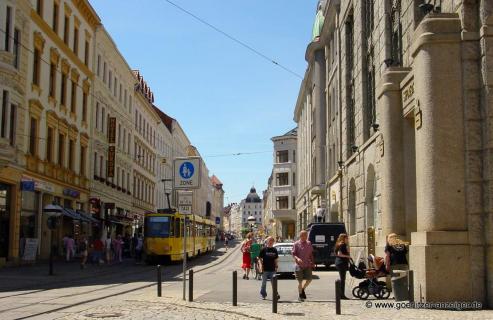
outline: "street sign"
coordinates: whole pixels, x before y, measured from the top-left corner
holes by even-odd
[[[215,220],[215,224],[220,224],[220,217],[216,217]]]
[[[193,196],[193,191],[179,191],[178,194],[178,211],[182,214],[188,215],[192,214]]]
[[[200,188],[201,176],[201,157],[189,157],[187,158],[178,158],[174,159],[174,177],[173,181],[174,185],[174,189],[196,189]]]

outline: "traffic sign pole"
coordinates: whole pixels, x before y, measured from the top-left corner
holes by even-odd
[[[187,257],[187,252],[186,247],[187,243],[186,239],[187,237],[186,218],[185,216],[184,223],[184,233],[183,248],[184,246],[183,255],[183,300],[186,300],[186,275]]]

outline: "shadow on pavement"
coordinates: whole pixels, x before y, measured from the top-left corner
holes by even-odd
[[[129,258],[120,263],[116,263],[109,265],[88,264],[85,269],[81,269],[78,260],[73,262],[57,261],[54,264],[54,275],[49,277],[48,273],[49,267],[47,263],[39,263],[32,265],[25,265],[0,269],[0,292],[4,293],[14,291],[41,291],[45,290],[98,285],[118,285],[136,282],[155,282],[157,277],[155,265],[136,264],[134,260]],[[223,242],[216,242],[216,251],[191,259],[188,264],[188,268],[195,268],[205,266],[213,262],[220,260],[235,249],[239,244],[235,241],[230,241],[229,245],[229,249],[227,253],[223,250]],[[168,281],[180,275],[182,271],[182,263],[162,265],[163,281]],[[24,294],[22,292],[13,292],[12,295]],[[9,295],[0,295],[0,299],[10,296]]]

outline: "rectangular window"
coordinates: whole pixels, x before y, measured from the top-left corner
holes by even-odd
[[[73,81],[72,79],[72,83],[71,94],[72,92],[71,101],[71,112],[75,114],[76,112],[76,107],[77,95],[76,97],[77,91],[77,84],[74,79]]]
[[[82,109],[82,120],[83,122],[87,122],[87,106],[88,94],[85,92],[83,92]]]
[[[288,209],[289,207],[289,197],[287,196],[283,196],[279,197],[276,197],[276,201],[277,209]]]
[[[75,171],[75,149],[75,141],[71,139],[69,140],[68,161],[68,165],[70,170]]]
[[[354,106],[355,102],[354,91],[354,72],[353,74],[354,64],[353,58],[354,50],[354,20],[351,14],[347,19],[345,28],[346,44],[346,90],[346,97],[347,105],[346,109],[347,115],[346,114],[347,137],[347,147],[348,157],[353,154],[352,147],[355,143],[355,115]]]
[[[66,100],[67,93],[66,95],[67,87],[67,75],[63,73],[62,74],[61,85],[61,89],[60,96],[61,94],[60,101],[61,105],[65,106],[67,105]]]
[[[5,32],[5,47],[4,45],[5,51],[10,51],[11,30],[12,22],[12,8],[9,6],[7,6],[6,9],[6,24],[4,34]]]
[[[127,153],[130,154],[131,139],[131,135],[132,134],[128,133],[128,137],[127,142],[128,140],[127,147]]]
[[[292,173],[292,186],[295,186],[296,184],[296,173]]]
[[[124,127],[123,132],[123,139],[122,146],[125,153],[126,147],[126,130]]]
[[[126,185],[127,192],[130,192],[130,173],[127,173],[127,187]]]
[[[58,163],[60,167],[64,167],[65,163],[65,148],[64,150],[65,144],[65,138],[63,134],[59,134],[58,145]]]
[[[99,176],[102,177],[103,177],[104,169],[104,159],[102,155],[101,154],[99,161],[99,171],[100,169]]]
[[[7,118],[8,114],[7,110],[9,102],[9,92],[5,90],[3,90],[2,103],[2,108],[0,116],[1,116],[0,129],[0,137],[5,138],[6,138],[7,130]]]
[[[101,61],[101,57],[99,54],[97,57],[97,76],[100,77]]]
[[[32,81],[35,85],[39,86],[40,71],[41,59],[41,55],[39,49],[35,48],[34,50],[33,59],[33,70]]]
[[[131,114],[132,110],[132,97],[133,96],[129,95],[129,111]]]
[[[118,144],[117,142],[118,147],[121,147],[121,124],[118,124],[118,140],[117,138]]]
[[[293,163],[296,163],[296,150],[293,150]]]
[[[59,11],[59,7],[58,3],[54,2],[53,9],[53,15],[52,28],[54,32],[58,34],[58,27]]]
[[[276,176],[276,185],[278,186],[282,186],[289,185],[289,174],[286,172],[282,173],[277,173]]]
[[[10,115],[10,127],[9,138],[10,144],[11,146],[15,146],[16,141],[16,137],[17,119],[17,105],[11,104]]]
[[[36,11],[38,15],[42,17],[43,13],[43,0],[37,0],[36,3]]]
[[[103,83],[107,84],[106,83],[107,71],[107,65],[105,61],[103,64]]]
[[[116,77],[115,75],[114,80],[113,94],[115,98],[117,96],[117,92],[118,84],[117,86],[118,81]]]
[[[108,86],[111,91],[112,85],[113,76],[112,78],[112,72],[110,69],[109,73],[108,84]]]
[[[127,105],[127,91],[125,88],[124,93],[124,106],[126,109]]]
[[[80,166],[79,173],[81,176],[85,176],[86,172],[86,147],[82,146],[81,145],[80,154]]]
[[[30,122],[30,126],[29,145],[29,152],[32,156],[36,156],[37,154],[37,147],[36,143],[37,139],[37,121],[35,118],[31,117]]]
[[[54,162],[53,161],[53,146],[54,140],[53,142],[54,137],[53,132],[54,134],[54,129],[50,127],[49,126],[47,131],[46,150],[46,160],[50,163]]]
[[[101,132],[105,133],[105,109],[106,108],[102,107],[101,114]]]
[[[99,171],[98,170],[98,156],[96,151],[94,154],[94,162],[93,160],[94,166],[94,175],[97,176],[98,176]]]
[[[122,102],[122,85],[120,82],[119,89],[119,101]]]
[[[18,29],[14,29],[14,45],[13,49],[14,59],[13,64],[16,69],[19,68],[20,58],[20,30]]]
[[[49,96],[53,98],[55,98],[56,90],[56,78],[57,68],[56,64],[52,62],[50,65],[50,70],[49,89]]]
[[[289,162],[289,155],[288,150],[285,150],[281,151],[277,151],[276,154],[276,163],[285,163]]]
[[[84,49],[84,62],[87,67],[89,64],[89,43],[86,39]]]
[[[67,45],[69,45],[69,35],[70,25],[69,16],[65,16],[64,19],[64,36],[63,34],[64,43]]]
[[[76,27],[74,27],[73,44],[73,50],[76,56],[78,56],[78,52],[79,34],[79,29]]]
[[[95,119],[95,128],[98,129],[99,127],[99,102],[96,102]]]

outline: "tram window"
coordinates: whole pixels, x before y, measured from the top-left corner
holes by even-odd
[[[178,218],[176,218],[174,222],[175,224],[175,228],[174,228],[176,232],[175,233],[175,237],[179,238],[181,233],[182,225],[180,223],[181,220]]]
[[[170,237],[174,237],[175,225],[174,226],[175,219],[176,218],[172,217],[170,219],[170,226],[169,235]]]
[[[170,231],[170,218],[168,217],[149,217],[147,221],[147,229],[146,227],[148,237],[169,237]]]

